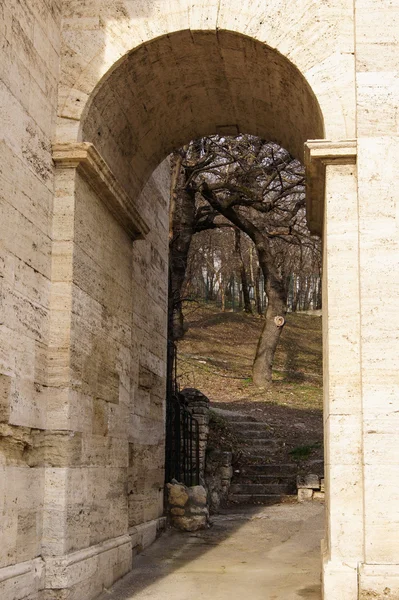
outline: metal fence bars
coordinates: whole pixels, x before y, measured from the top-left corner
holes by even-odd
[[[200,461],[199,452],[199,426],[197,421],[192,415],[188,409],[177,395],[167,399],[166,440],[166,463],[165,468],[166,482],[170,482],[173,479],[188,486],[199,485],[199,465]]]
[[[179,393],[176,374],[176,348],[174,342],[168,341],[168,362],[166,412],[166,438],[165,461],[165,479],[167,483],[174,479],[188,486],[199,485],[200,475],[199,424],[185,405],[183,400]]]

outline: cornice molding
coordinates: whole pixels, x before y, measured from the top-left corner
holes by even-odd
[[[327,165],[336,164],[356,164],[357,156],[357,140],[351,140],[332,141],[324,140],[309,140],[305,145],[306,188],[306,202],[308,226],[311,232],[315,234],[321,235],[323,228],[324,205],[325,191],[325,171]]]
[[[106,162],[95,148],[93,144],[85,142],[80,143],[73,142],[69,143],[57,143],[53,145],[53,160],[57,168],[64,169],[76,169],[86,180],[104,203],[115,218],[132,239],[142,239],[149,231],[149,227],[135,207],[131,198],[120,184]]]

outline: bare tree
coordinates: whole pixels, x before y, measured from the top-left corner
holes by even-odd
[[[174,227],[171,243],[171,263],[173,272],[176,262],[180,260],[180,270],[171,291],[181,300],[183,272],[187,267],[187,260],[190,241],[194,233],[218,227],[233,227],[235,231],[235,255],[241,265],[240,274],[246,309],[251,310],[246,272],[241,253],[241,231],[250,238],[256,251],[258,264],[263,274],[268,302],[264,324],[253,365],[253,381],[259,386],[268,385],[272,379],[272,365],[275,352],[285,319],[287,308],[287,256],[303,255],[304,251],[310,251],[315,245],[306,227],[305,214],[304,170],[302,165],[277,144],[269,143],[252,136],[238,136],[234,138],[224,138],[216,136],[197,141],[185,151],[181,163],[180,182],[173,221]],[[182,324],[181,309],[178,322]]]

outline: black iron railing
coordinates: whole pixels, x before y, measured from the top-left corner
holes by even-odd
[[[199,424],[185,405],[179,393],[176,374],[176,349],[174,343],[168,342],[168,379],[166,405],[166,436],[165,479],[167,483],[174,479],[188,486],[199,485]]]

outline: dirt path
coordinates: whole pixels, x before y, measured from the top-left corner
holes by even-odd
[[[193,534],[186,534],[170,530],[134,561],[133,571],[111,589],[103,594],[99,600],[241,600],[245,599],[258,600],[320,600],[320,540],[323,534],[323,506],[316,503],[301,504],[284,504],[268,507],[258,507],[239,511],[235,508],[213,518],[213,525],[209,530]]]

